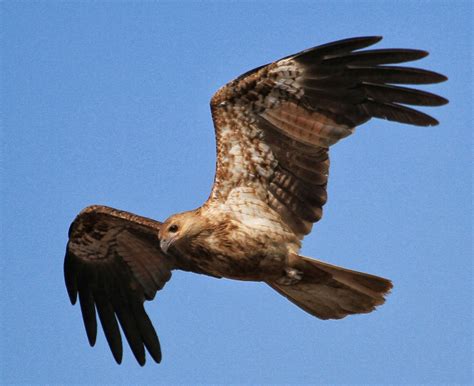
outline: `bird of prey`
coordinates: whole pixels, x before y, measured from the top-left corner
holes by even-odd
[[[145,348],[157,363],[162,357],[158,337],[144,308],[144,301],[153,299],[157,291],[161,290],[176,269],[222,278],[264,282],[302,309],[320,319],[338,319],[352,314],[367,313],[384,303],[384,297],[392,287],[390,280],[336,266],[299,255],[302,240],[322,216],[322,207],[326,203],[330,147],[354,132],[355,128],[374,117],[419,126],[438,125],[436,119],[405,105],[438,106],[447,103],[446,99],[428,92],[400,86],[398,84],[428,84],[446,81],[446,76],[430,71],[395,64],[417,60],[429,55],[425,51],[413,49],[363,49],[380,41],[382,37],[372,36],[346,39],[314,47],[246,72],[217,91],[210,102],[216,137],[217,161],[214,183],[208,200],[199,208],[173,215],[163,223],[130,213],[103,206],[91,206],[84,209],[71,224],[64,266],[65,282],[71,302],[75,305],[78,295],[89,344],[95,345],[97,329],[96,310],[115,361],[122,363],[122,341],[119,324],[140,366],[145,364]]]

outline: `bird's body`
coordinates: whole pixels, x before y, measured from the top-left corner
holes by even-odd
[[[448,101],[428,92],[397,86],[397,84],[428,84],[447,80],[443,75],[421,69],[392,65],[420,59],[427,55],[425,51],[406,49],[360,50],[380,41],[381,37],[363,37],[343,40],[312,48],[247,72],[218,90],[211,100],[211,110],[215,128],[217,155],[215,180],[209,198],[200,208],[171,216],[164,223],[103,206],[91,206],[82,211],[71,225],[64,267],[67,290],[73,304],[79,296],[89,344],[94,345],[97,330],[96,309],[115,359],[120,363],[122,356],[122,344],[118,320],[139,364],[145,364],[145,346],[158,363],[162,358],[158,338],[144,309],[143,302],[152,299],[171,277],[171,271],[177,269],[223,278],[264,282],[302,309],[321,319],[339,319],[351,314],[368,313],[383,303],[393,284],[387,279],[335,266],[299,255],[302,241],[322,215],[322,208],[326,202],[329,167],[329,148],[354,132],[355,128],[374,117],[420,126],[437,125],[436,119],[405,105],[439,106]]]
[[[195,211],[185,213],[172,217],[165,222],[159,236],[161,241],[162,249],[173,254],[173,248],[179,256],[186,256],[196,272],[200,272],[213,276],[242,280],[262,281],[275,278],[284,273],[287,256],[292,252],[296,253],[299,243],[286,232],[269,228],[267,220],[248,222],[243,221],[239,215],[215,205],[205,205]],[[172,235],[166,230],[173,224],[178,224],[180,229],[187,229],[184,224],[188,221],[197,227],[193,232],[188,232],[183,239],[179,238],[173,242],[173,247],[169,250],[166,244]]]

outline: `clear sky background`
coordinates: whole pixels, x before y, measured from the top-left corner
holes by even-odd
[[[2,13],[2,170],[1,335],[0,382],[5,383],[164,383],[378,383],[472,383],[472,281],[471,218],[472,56],[471,1],[440,1],[187,2],[1,2]],[[386,37],[377,47],[425,48],[432,54],[415,65],[446,74],[450,81],[424,88],[449,98],[450,105],[426,110],[442,122],[435,128],[418,128],[374,119],[358,129],[355,135],[333,147],[329,199],[323,219],[304,242],[303,254],[393,279],[395,287],[386,304],[373,313],[334,321],[321,321],[308,315],[263,284],[221,280],[179,272],[146,308],[160,336],[164,358],[159,366],[150,361],[141,369],[126,346],[123,364],[117,367],[100,330],[95,349],[88,346],[79,307],[70,305],[63,281],[63,259],[69,225],[81,208],[91,204],[103,204],[162,220],[174,212],[196,208],[207,198],[213,180],[215,159],[213,129],[208,103],[213,93],[222,85],[247,70],[314,45],[347,37],[376,34]]]

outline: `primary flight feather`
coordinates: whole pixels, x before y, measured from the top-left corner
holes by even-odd
[[[177,269],[218,277],[264,282],[304,310],[320,319],[339,319],[351,314],[368,313],[384,302],[384,296],[393,286],[387,279],[338,267],[299,255],[302,238],[311,231],[313,223],[321,219],[323,206],[326,202],[330,146],[353,133],[355,127],[375,117],[419,126],[430,126],[438,123],[435,119],[405,105],[438,106],[448,102],[445,98],[423,91],[397,85],[441,83],[446,77],[437,73],[416,68],[392,65],[426,57],[428,52],[411,49],[387,49],[361,50],[380,41],[382,37],[357,37],[315,47],[247,72],[217,91],[211,101],[217,148],[217,164],[214,184],[209,199],[198,209],[173,215],[163,223],[104,206],[91,206],[83,210],[71,224],[64,266],[66,286],[72,304],[79,297],[84,323],[90,344],[94,346],[97,332],[96,310],[115,360],[120,363],[122,359],[122,341],[120,326],[138,362],[145,364],[145,348],[157,363],[162,359],[158,337],[144,308],[144,300],[151,300],[170,278],[172,270]]]

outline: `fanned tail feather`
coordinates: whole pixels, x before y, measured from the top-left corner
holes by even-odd
[[[390,280],[372,275],[347,269],[298,255],[293,255],[289,265],[301,273],[301,280],[291,285],[285,285],[275,282],[266,283],[296,305],[312,315],[322,319],[339,319],[351,314],[368,313],[385,302],[384,296],[391,290],[392,284]]]

